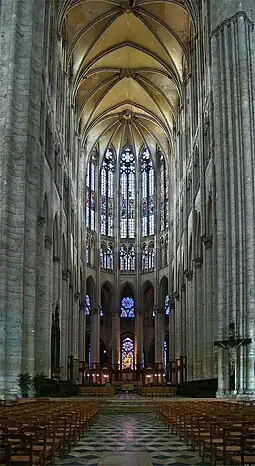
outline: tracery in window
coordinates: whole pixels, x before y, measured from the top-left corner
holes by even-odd
[[[153,270],[155,266],[155,253],[154,244],[152,243],[149,244],[148,257],[148,268],[149,270]]]
[[[104,241],[101,245],[100,252],[100,267],[104,269],[106,269],[107,265],[107,249],[106,244]]]
[[[134,368],[134,344],[132,340],[128,337],[126,337],[122,342],[122,369],[129,369],[133,370]]]
[[[113,232],[114,200],[114,183],[113,185],[115,167],[114,162],[114,158],[112,150],[108,149],[104,157],[101,168],[100,183],[101,196],[100,199],[101,221],[101,234],[109,236],[113,236]]]
[[[154,269],[155,265],[155,253],[154,244],[152,243],[150,243],[148,248],[147,244],[144,244],[142,248],[142,257],[141,270],[144,271],[150,271]]]
[[[126,147],[122,153],[120,159],[120,238],[135,238],[135,159],[134,155],[129,147]]]
[[[91,159],[88,165],[86,175],[86,184],[85,207],[85,213],[86,227],[89,228],[94,231],[95,229],[95,162]]]
[[[131,271],[135,271],[135,261],[136,263],[135,256],[135,247],[132,245],[130,245],[128,249],[128,270]]]
[[[125,245],[122,245],[120,248],[120,270],[123,271],[127,271],[127,262],[128,264],[127,257],[127,249]]]
[[[143,272],[144,271],[148,270],[148,248],[146,244],[144,244],[142,248],[142,264],[141,268]]]
[[[124,297],[123,299],[122,297],[121,304],[120,317],[123,318],[135,318],[134,299],[130,297]]]
[[[107,270],[112,271],[113,269],[114,264],[113,253],[113,248],[112,244],[109,244],[107,250]]]
[[[161,152],[160,157],[160,231],[163,231],[168,228],[168,176],[168,172],[164,156]]]
[[[154,184],[154,168],[152,159],[150,154],[147,148],[145,148],[142,153],[141,158],[141,184],[142,182],[141,190],[142,194],[141,205],[141,218],[142,236],[146,236],[154,234],[154,223],[155,207]]]

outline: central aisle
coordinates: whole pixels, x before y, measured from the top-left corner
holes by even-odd
[[[158,421],[155,414],[148,413],[139,413],[129,414],[123,413],[121,414],[100,414],[97,420],[83,438],[62,462],[56,462],[56,464],[75,465],[122,466],[155,466],[170,465],[174,466],[195,465],[201,466],[201,458],[190,450],[186,445],[175,436],[171,435],[170,431],[165,428],[161,421]]]

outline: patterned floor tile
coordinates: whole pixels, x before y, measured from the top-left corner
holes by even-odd
[[[151,461],[154,466],[170,465],[173,466],[208,466],[206,465],[201,465],[201,458],[180,440],[168,430],[164,428],[161,422],[157,420],[155,415],[151,413],[137,413],[131,414],[101,414],[97,421],[75,447],[67,458],[60,462],[55,463],[59,465],[80,465],[93,466],[98,464],[103,456],[108,452],[114,451],[123,453],[134,452],[148,452]]]

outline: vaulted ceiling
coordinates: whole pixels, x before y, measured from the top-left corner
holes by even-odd
[[[187,71],[187,58],[193,33],[193,25],[187,2],[182,1],[138,0],[66,0],[63,7],[62,18],[68,45],[68,58],[73,74],[73,94],[83,136],[87,138],[88,153],[99,143],[102,153],[110,143],[119,151],[127,142],[138,152],[145,141],[151,146],[158,144],[167,155],[171,149],[172,135],[178,109],[182,101],[184,75]]]

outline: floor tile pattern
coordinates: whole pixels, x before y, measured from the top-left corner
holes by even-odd
[[[107,452],[121,452],[119,460],[112,460],[114,464],[121,466],[126,464],[124,454],[126,452],[137,452],[137,458],[139,458],[138,452],[147,452],[148,460],[143,466],[147,466],[151,465],[155,466],[170,465],[174,466],[197,465],[201,466],[201,458],[188,447],[168,430],[164,426],[162,422],[157,420],[155,413],[136,413],[132,414],[101,414],[91,428],[65,459],[55,463],[63,465],[105,465],[104,458]],[[138,461],[133,460],[134,465],[129,462],[129,466],[133,466],[142,464]]]

